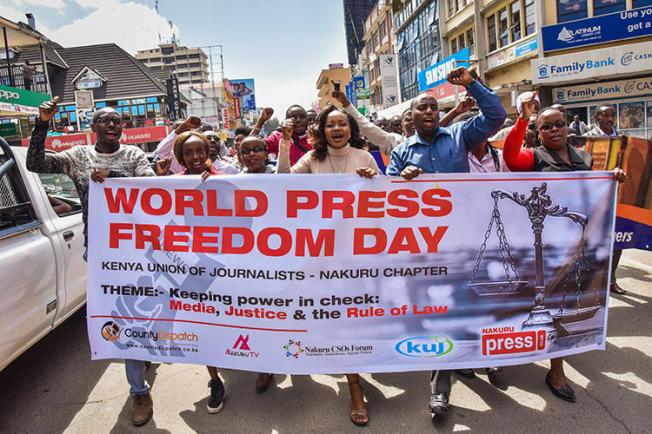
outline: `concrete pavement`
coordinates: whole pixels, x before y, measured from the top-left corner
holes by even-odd
[[[577,396],[577,403],[571,404],[554,397],[543,382],[548,362],[505,368],[504,373],[510,386],[506,392],[495,389],[482,372],[473,380],[455,378],[452,400],[453,407],[446,419],[432,423],[427,411],[429,373],[364,375],[371,422],[366,428],[356,428],[348,419],[348,394],[345,376],[276,376],[276,385],[260,396],[254,392],[255,374],[223,370],[228,399],[221,414],[209,415],[206,411],[208,374],[203,366],[154,364],[148,373],[148,379],[153,388],[155,418],[139,430],[130,425],[130,401],[122,362],[90,361],[84,313],[80,312],[0,373],[0,432],[67,433],[168,433],[210,432],[223,433],[383,432],[392,433],[471,431],[486,433],[524,432],[535,433],[642,433],[652,431],[649,414],[652,406],[652,252],[625,251],[618,272],[619,282],[630,294],[611,296],[607,351],[587,353],[567,358],[566,373]]]

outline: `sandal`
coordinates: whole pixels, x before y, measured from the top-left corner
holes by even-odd
[[[352,423],[358,426],[364,426],[368,423],[369,419],[368,410],[364,402],[364,391],[358,380],[352,382],[348,382],[351,399],[351,404],[353,407],[353,390],[352,386],[357,385],[359,389],[362,396],[363,408],[361,409],[351,409],[350,416]]]

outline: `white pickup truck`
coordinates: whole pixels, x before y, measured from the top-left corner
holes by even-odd
[[[86,296],[86,264],[83,259],[84,247],[83,225],[80,201],[72,181],[66,174],[37,174],[27,171],[25,161],[27,148],[11,147],[0,137],[0,337],[0,371],[85,304]]]

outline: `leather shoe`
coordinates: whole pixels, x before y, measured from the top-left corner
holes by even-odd
[[[255,386],[258,393],[262,393],[263,392],[269,388],[272,382],[273,378],[273,374],[261,373],[259,373],[256,380]]]
[[[429,403],[429,407],[431,415],[437,415],[447,413],[449,405],[450,392],[445,392],[440,394],[436,393],[432,394]]]
[[[545,380],[546,385],[547,385],[554,395],[566,401],[571,402],[575,402],[576,400],[575,394],[571,387],[567,384],[563,385],[561,388],[557,389],[555,388],[550,380],[549,375],[546,375]]]
[[[132,424],[135,426],[140,426],[144,425],[152,418],[153,414],[153,401],[149,393],[144,395],[133,395],[133,401]]]
[[[623,295],[627,294],[627,291],[622,288],[616,281],[613,281],[611,284],[611,292],[621,295]]]
[[[476,377],[475,373],[473,369],[458,369],[454,372],[458,375],[459,375],[464,378],[471,379],[475,378]]]
[[[502,368],[498,367],[492,367],[490,368],[486,368],[487,375],[490,383],[495,387],[501,390],[507,390],[508,387],[505,381],[503,374]]]

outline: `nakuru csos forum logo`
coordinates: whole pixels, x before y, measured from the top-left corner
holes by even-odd
[[[395,350],[400,354],[404,356],[425,358],[438,357],[444,356],[452,351],[454,346],[453,342],[447,336],[419,336],[415,337],[412,337],[402,340],[395,345]]]

